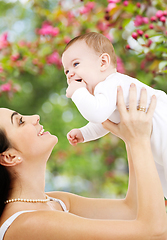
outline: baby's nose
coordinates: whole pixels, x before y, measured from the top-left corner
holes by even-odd
[[[69,75],[70,79],[71,78],[75,75],[74,72],[70,72]]]
[[[71,83],[73,76],[74,78],[75,73],[74,72],[70,72],[68,75],[67,82],[68,80],[68,84]]]

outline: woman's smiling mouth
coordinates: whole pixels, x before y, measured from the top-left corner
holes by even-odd
[[[44,132],[43,126],[42,128],[38,134],[38,136],[42,136]]]

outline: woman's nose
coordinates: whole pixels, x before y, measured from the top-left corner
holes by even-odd
[[[40,116],[36,114],[37,115],[32,115],[32,124],[34,125],[38,124],[40,120]]]

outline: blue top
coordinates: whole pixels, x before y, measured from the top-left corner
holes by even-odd
[[[26,211],[21,211],[17,212],[11,216],[11,217],[6,220],[0,228],[0,240],[3,240],[4,238],[4,236],[7,230],[15,219],[20,215],[23,213],[36,211],[38,210],[24,210]],[[51,201],[55,201],[59,203],[61,206],[63,210],[63,211],[68,212],[68,211],[65,204],[64,203],[64,202],[58,199],[57,199],[50,197],[49,197]]]

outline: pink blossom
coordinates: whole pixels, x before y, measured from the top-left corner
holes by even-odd
[[[130,45],[126,45],[126,49],[128,50],[131,49]]]
[[[147,34],[143,35],[146,37],[144,38],[149,38],[149,35]]]
[[[142,17],[141,15],[137,15],[134,21],[134,23],[136,27],[144,24],[148,24],[149,20],[147,17]]]
[[[153,41],[150,39],[149,38],[147,46],[150,47]]]
[[[147,62],[146,59],[143,59],[140,66],[142,68],[140,69],[145,69],[146,63]]]
[[[150,20],[153,22],[157,20],[156,16],[152,16]]]
[[[16,55],[13,55],[10,57],[12,61],[17,61],[19,59],[20,55],[18,54],[14,54]]]
[[[90,10],[92,10],[95,6],[95,2],[89,2],[84,6]]]
[[[139,29],[138,28],[137,32],[141,37],[143,35],[143,31]]]
[[[70,11],[67,12],[68,18],[69,21],[73,19],[74,18],[74,14]]]
[[[128,1],[124,1],[123,4],[124,6],[128,6],[129,2]]]
[[[106,10],[109,12],[114,8],[116,7],[116,4],[114,3],[109,3]]]
[[[167,10],[164,10],[163,13],[164,16],[167,16]]]
[[[125,73],[125,70],[123,62],[121,58],[117,56],[117,71],[121,73]]]
[[[139,9],[141,6],[141,5],[138,1],[136,5]]]
[[[152,25],[151,23],[149,26],[150,29],[153,29],[154,27],[153,23]]]
[[[163,15],[163,11],[159,10],[156,12],[156,17],[161,18]]]
[[[104,36],[110,40],[112,43],[113,39],[113,35],[112,37],[110,34],[104,34]]]
[[[5,33],[1,35],[0,38],[0,50],[3,48],[7,47],[9,44],[9,43],[7,39],[8,37],[8,33]]]
[[[138,34],[135,32],[134,33],[133,31],[132,36],[135,40],[137,40]]]
[[[2,85],[1,84],[0,88],[2,92],[7,92],[11,91],[11,84],[10,83],[6,83]]]
[[[0,73],[2,73],[4,71],[2,65],[0,63]]]
[[[9,33],[5,33],[0,36],[0,41],[6,43],[7,42],[8,34]]]
[[[136,27],[139,26],[143,24],[143,17],[139,15],[137,15],[134,21],[134,24]]]
[[[79,9],[80,14],[87,14],[89,11],[89,9],[84,6]]]
[[[51,36],[52,35],[53,36],[57,36],[59,34],[59,30],[56,26],[55,28],[52,28]]]
[[[108,29],[108,24],[104,22],[100,21],[99,21],[97,25],[97,26],[99,30],[104,32],[104,31]]]
[[[167,17],[163,16],[161,17],[160,18],[161,23],[162,22],[166,22],[166,18]]]
[[[26,46],[26,42],[22,40],[18,42],[18,44],[21,48],[22,47]]]
[[[148,24],[149,23],[149,19],[147,17],[143,17],[143,22],[144,24]]]
[[[59,33],[59,29],[56,27],[54,27],[45,22],[42,26],[42,28],[38,30],[38,33],[41,35],[46,35],[57,36]]]
[[[54,64],[58,66],[59,67],[60,67],[62,63],[61,62],[60,56],[59,56],[58,52],[53,52],[52,54],[47,57],[47,63],[50,64]]]
[[[108,0],[109,3],[116,3],[120,2],[120,0]]]
[[[80,14],[86,14],[90,12],[95,6],[95,2],[88,2],[87,4],[79,9]]]

